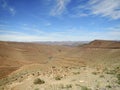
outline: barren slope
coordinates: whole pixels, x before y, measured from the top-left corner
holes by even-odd
[[[44,45],[31,43],[27,43],[5,42],[0,42],[0,77],[3,79],[0,79],[0,90],[85,90],[115,90],[119,90],[120,86],[117,80],[116,76],[120,74],[120,55],[119,42],[109,41],[93,41],[87,45],[80,47],[73,47],[52,45]],[[45,83],[43,84],[34,84],[35,79],[36,79],[39,78],[45,81]],[[7,78],[2,78],[5,77]]]
[[[53,59],[53,57],[56,57],[59,53],[62,54],[66,53],[66,51],[67,51],[69,47],[61,46],[57,46],[43,45],[31,43],[26,43],[10,42],[0,42],[0,78],[6,75],[20,67],[24,65],[38,63],[44,64]]]
[[[120,41],[116,41],[102,40],[95,40],[90,43],[86,45],[83,46],[86,48],[110,48],[113,49],[111,48],[116,49],[120,49]]]

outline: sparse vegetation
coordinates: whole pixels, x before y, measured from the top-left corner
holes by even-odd
[[[105,76],[104,75],[100,75],[100,78],[104,78]]]
[[[34,76],[36,74],[33,73],[32,75]]]
[[[105,86],[108,88],[112,88],[112,86],[110,85]]]
[[[70,84],[66,85],[66,88],[72,88],[72,86],[73,85]]]
[[[117,79],[120,80],[120,74],[117,74]]]
[[[106,70],[106,74],[110,74],[115,75],[120,71],[120,67],[118,66],[116,67],[111,70]]]
[[[52,68],[57,68],[54,66],[52,66]]]
[[[19,52],[16,52],[16,49],[14,50],[14,54],[19,53],[16,55],[14,55],[15,61],[10,63],[9,62],[6,63],[5,61],[1,63],[5,63],[5,67],[1,65],[1,69],[4,69],[6,70],[12,67],[10,64],[12,63],[13,68],[15,64],[15,68],[19,69],[17,70],[9,75],[9,73],[7,78],[1,79],[0,78],[0,90],[12,90],[14,87],[16,90],[20,89],[21,90],[27,89],[28,90],[38,90],[42,89],[49,90],[96,90],[104,90],[108,89],[108,90],[112,89],[116,90],[119,89],[120,83],[120,59],[119,61],[120,55],[119,56],[120,50],[114,49],[100,49],[95,48],[93,49],[89,48],[87,49],[83,49],[83,48],[78,50],[78,47],[70,47],[64,46],[60,47],[48,46],[47,47],[43,45],[42,49],[38,45],[35,49],[31,46],[27,48],[26,47],[28,46],[24,45],[23,46]],[[13,54],[9,54],[9,57],[11,57],[10,61],[12,61],[12,58]],[[38,53],[37,52],[36,53],[37,49],[40,50],[38,49],[42,50]],[[28,52],[23,53],[24,48]],[[4,73],[3,70],[0,72],[3,76]],[[9,53],[8,52],[8,50],[6,50],[7,53],[3,53],[5,54]],[[20,62],[20,65],[20,66],[16,67],[18,63],[18,66]],[[20,55],[21,51],[23,56]],[[59,51],[60,48],[63,51]],[[3,60],[2,56],[0,60]],[[7,62],[8,61],[7,58],[5,58]],[[4,51],[4,50],[1,49],[1,51]],[[5,89],[1,89],[2,87]],[[17,45],[20,47],[22,46]],[[35,47],[37,46],[32,45]],[[18,61],[22,60],[21,62]],[[12,48],[9,49],[12,50]],[[16,64],[16,62],[17,60],[17,64]]]
[[[73,72],[74,75],[80,74],[80,72]]]
[[[117,74],[117,83],[120,84],[120,74]]]
[[[63,50],[59,49],[58,51],[61,52]]]
[[[116,70],[109,70],[105,72],[107,73],[105,74],[112,74],[112,75],[116,74]]]
[[[92,72],[93,75],[97,75],[97,72]]]
[[[45,82],[46,81],[39,79],[41,78],[38,78],[34,80],[34,84],[44,84]]]
[[[62,89],[67,89],[72,88],[72,84],[69,84],[65,85],[61,84],[60,87]]]
[[[39,90],[39,88],[35,88],[34,90]]]
[[[61,76],[57,76],[56,75],[55,80],[61,80],[63,78]]]
[[[50,61],[53,57],[51,56],[47,58],[49,58]]]
[[[74,84],[77,86],[82,86],[79,84]]]
[[[85,86],[81,86],[81,90],[91,90],[91,89]]]

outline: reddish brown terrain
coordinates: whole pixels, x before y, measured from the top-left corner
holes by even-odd
[[[102,40],[97,40],[93,41],[90,43],[86,45],[83,46],[86,48],[103,48],[116,49],[120,49],[120,41],[116,41]]]
[[[118,90],[120,89],[120,85],[118,83],[116,76],[120,74],[120,42],[116,41],[96,40],[94,41],[93,41],[88,44],[78,46],[70,47],[72,46],[53,45],[49,45],[34,43],[13,42],[5,42],[1,41],[0,44],[0,90],[90,90],[88,89],[81,89],[85,87],[81,87],[84,86],[92,89],[93,90]],[[37,86],[33,84],[33,80],[36,78],[41,78],[45,80],[45,84],[41,85],[37,85]],[[58,79],[60,78],[60,80],[58,81],[54,81]],[[30,82],[28,83],[26,85],[26,82]],[[109,73],[113,73],[114,74],[109,74]],[[99,76],[101,77],[103,78],[99,78]],[[28,86],[33,85],[30,87]],[[115,82],[117,83],[111,83]],[[108,88],[110,89],[105,89]]]
[[[28,43],[12,42],[2,42],[1,40],[0,45],[0,78],[4,77],[9,74],[13,71],[17,70],[20,67],[26,65],[40,63],[38,64],[43,64],[48,63],[48,61],[52,60],[50,59],[57,57],[55,56],[61,52],[62,54],[67,53],[65,52],[71,50],[71,48],[63,46],[58,46],[44,45],[32,43]]]

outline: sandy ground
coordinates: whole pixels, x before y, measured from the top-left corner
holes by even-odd
[[[0,62],[1,60],[0,67],[0,78],[1,76],[0,83],[0,90],[120,90],[120,49],[98,48],[86,48],[76,47],[56,46],[30,44],[26,44],[10,43],[9,45],[5,43],[6,44],[0,44]],[[40,80],[38,81],[35,83],[36,80]],[[7,51],[12,51],[13,52],[9,52]]]
[[[1,86],[1,90],[120,90],[120,86],[117,82],[116,84],[117,79],[115,75],[113,74],[105,73],[108,71],[102,70],[98,70],[98,68],[94,67],[88,67],[86,66],[82,67],[78,66],[72,67],[68,66],[70,67],[52,67],[47,71],[36,70],[36,71],[23,74],[16,79],[12,81],[10,81],[5,85]],[[36,84],[34,83],[35,79],[39,79],[44,80],[45,83],[41,84]],[[60,80],[56,79],[56,77],[60,77]]]

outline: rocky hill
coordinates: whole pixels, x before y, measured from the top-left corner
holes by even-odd
[[[102,40],[95,40],[85,45],[82,46],[85,48],[101,48],[114,49],[120,49],[120,41],[116,41]]]

